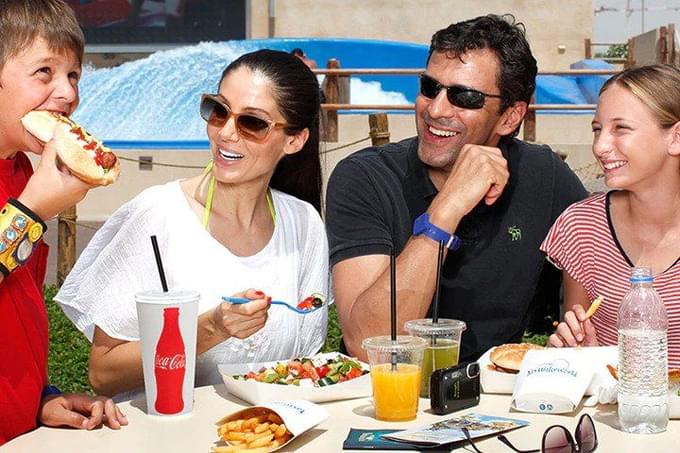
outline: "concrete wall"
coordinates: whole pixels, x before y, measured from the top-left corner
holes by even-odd
[[[429,43],[431,36],[435,31],[452,23],[490,13],[501,14],[510,13],[526,25],[528,38],[539,64],[539,69],[547,70],[568,69],[570,63],[584,58],[584,39],[592,37],[593,11],[592,0],[574,0],[567,2],[559,0],[383,0],[274,0],[274,37],[340,37],[377,39]],[[246,32],[251,39],[269,37],[269,0],[248,0]]]

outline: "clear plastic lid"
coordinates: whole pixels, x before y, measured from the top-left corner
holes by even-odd
[[[136,302],[152,304],[178,304],[195,301],[200,299],[200,295],[197,291],[191,290],[180,290],[171,290],[167,292],[163,292],[162,290],[153,290],[136,293],[134,297]]]
[[[425,349],[428,343],[423,339],[413,336],[397,336],[396,342],[392,342],[391,336],[367,337],[362,343],[362,348],[367,350],[379,352],[410,352]]]
[[[425,319],[418,319],[407,321],[404,326],[407,331],[412,335],[429,337],[436,336],[447,337],[460,335],[466,328],[466,323],[459,320],[440,318],[437,323],[434,323],[432,319],[427,318]]]

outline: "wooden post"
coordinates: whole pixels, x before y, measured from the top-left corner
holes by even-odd
[[[668,55],[668,63],[675,66],[677,63],[676,59],[677,57],[676,53],[675,40],[675,24],[672,23],[668,25],[668,36],[669,38],[667,42],[668,43],[667,47]]]
[[[322,110],[322,117],[324,136],[322,141],[331,142],[338,142],[338,114],[336,110]],[[339,103],[339,85],[338,76],[336,75],[327,74],[322,85],[323,90],[326,98],[326,103],[331,104]],[[329,69],[340,69],[340,62],[336,59],[329,59],[326,66]]]
[[[63,211],[58,217],[58,233],[57,282],[58,286],[61,286],[75,263],[76,253],[76,206],[74,206]]]
[[[523,139],[528,142],[536,142],[536,110],[527,110],[524,120]],[[535,95],[532,95],[531,104],[535,104]]]
[[[376,113],[369,114],[369,133],[373,146],[378,146],[386,144],[390,142],[390,135],[388,123],[388,118],[386,112],[382,112]]]
[[[656,51],[656,63],[661,64],[667,63],[667,58],[668,54],[667,49],[667,29],[665,26],[661,26],[659,30],[659,37],[657,42]]]
[[[584,55],[585,55],[585,59],[591,59],[592,57],[592,42],[590,38],[585,38],[584,41],[585,50]]]
[[[631,38],[628,39],[627,56],[626,61],[624,65],[624,68],[631,68],[635,66],[634,51],[634,40]]]

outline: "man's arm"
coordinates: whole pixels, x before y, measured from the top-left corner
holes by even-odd
[[[363,339],[373,336],[390,334],[390,283],[389,256],[381,255],[369,255],[344,260],[333,267],[333,280],[336,303],[342,328],[343,340],[349,353],[363,360],[367,360],[366,352],[360,347]],[[406,320],[424,318],[430,306],[435,287],[438,246],[436,242],[424,237],[412,237],[397,259],[397,328],[400,333]]]

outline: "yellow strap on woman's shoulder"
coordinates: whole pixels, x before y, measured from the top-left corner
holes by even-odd
[[[273,202],[271,191],[271,189],[267,189],[266,199],[271,216],[274,224],[276,224],[276,211]]]
[[[208,229],[209,220],[212,207],[216,183],[215,177],[211,174],[210,178],[206,200],[203,213],[203,225],[206,230]],[[269,188],[266,195],[267,204],[274,224],[276,224],[276,211],[273,202],[271,191]],[[202,174],[207,174],[213,169],[213,161],[211,160],[207,165]]]

